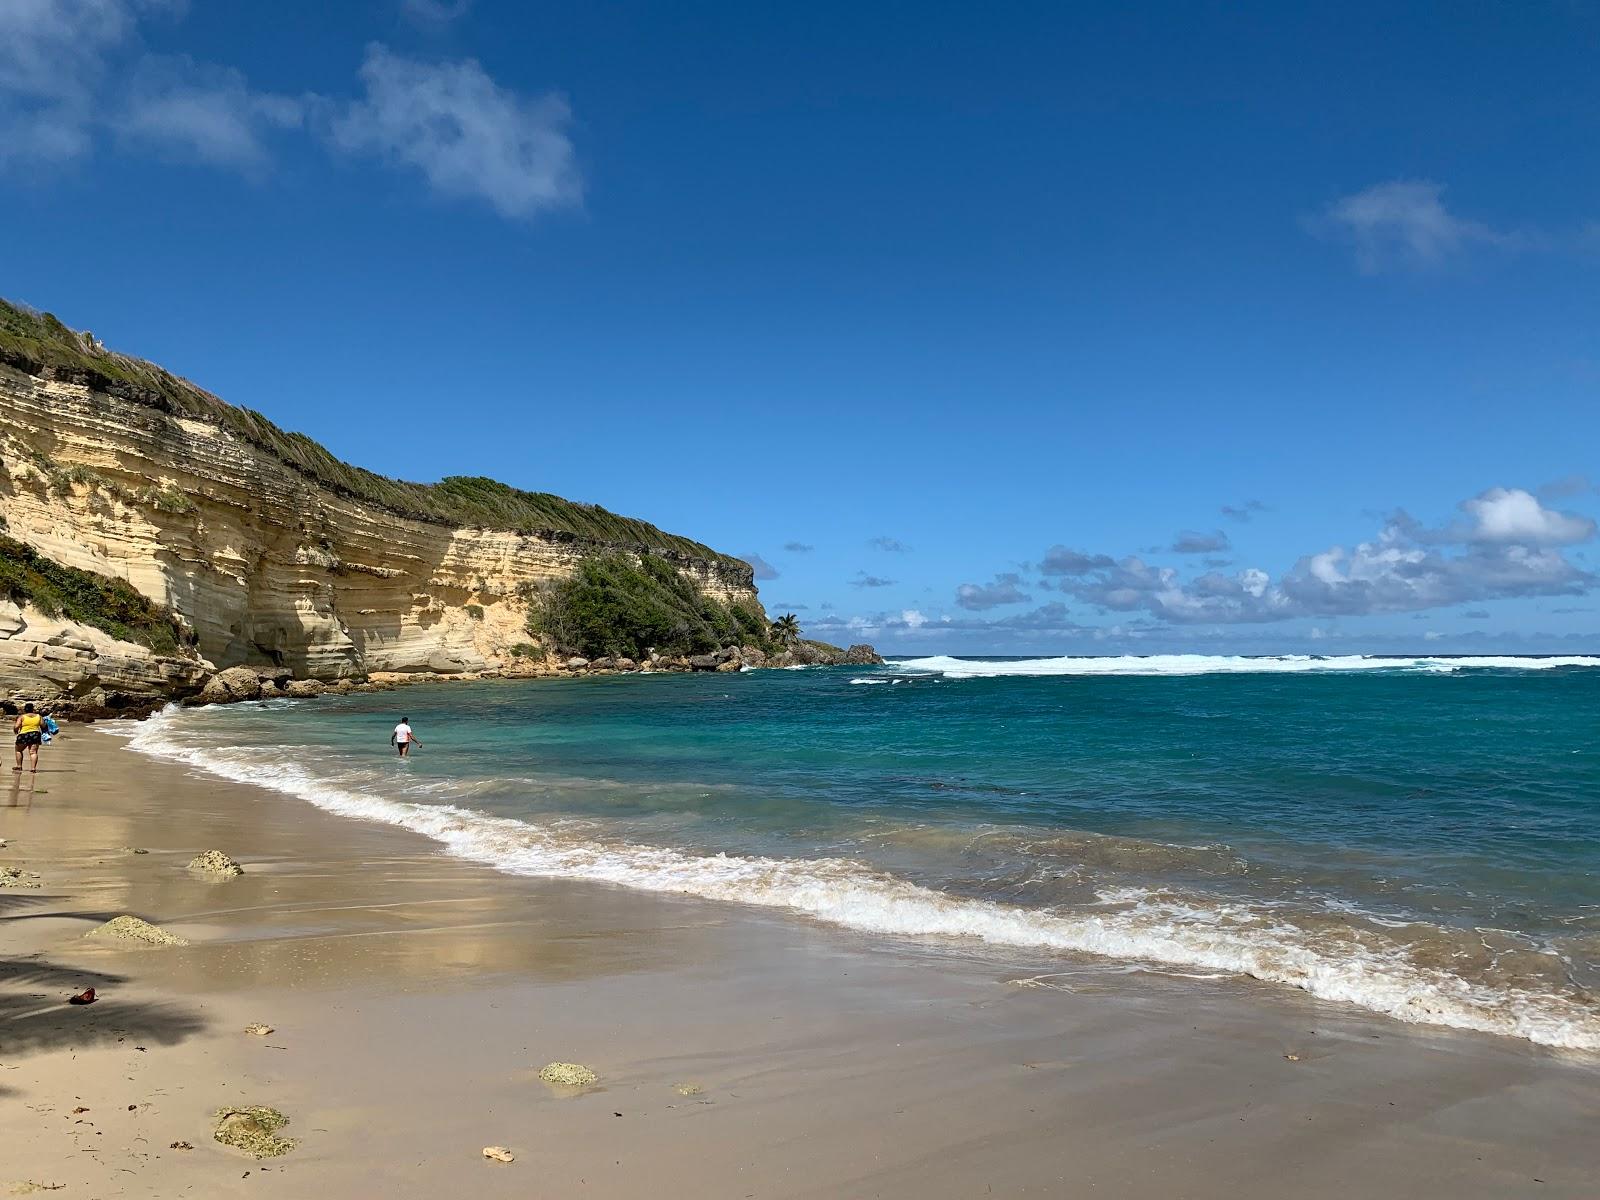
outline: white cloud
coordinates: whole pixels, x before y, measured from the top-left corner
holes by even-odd
[[[369,48],[360,73],[367,94],[332,122],[332,144],[351,154],[373,154],[388,161],[418,169],[440,193],[485,200],[503,216],[516,218],[579,203],[583,192],[573,146],[566,133],[571,114],[565,99],[554,94],[531,98],[501,87],[473,60],[436,64],[405,58],[376,43]]]
[[[1071,555],[1071,566],[1084,567],[1057,584],[1059,589],[1106,612],[1144,612],[1163,621],[1184,624],[1269,622],[1302,617],[1336,617],[1426,610],[1511,597],[1580,595],[1600,585],[1600,579],[1569,561],[1558,548],[1593,539],[1597,528],[1589,518],[1548,509],[1522,489],[1493,488],[1461,503],[1465,518],[1441,529],[1430,529],[1398,512],[1373,541],[1358,543],[1352,550],[1339,545],[1303,557],[1277,581],[1255,567],[1230,576],[1214,570],[1185,581],[1173,568],[1151,566],[1135,555],[1113,562],[1101,556]]]
[[[1546,508],[1535,496],[1522,489],[1494,488],[1462,503],[1461,507],[1475,523],[1468,537],[1475,542],[1548,546],[1571,545],[1590,540],[1596,533],[1596,523],[1587,517]]]
[[[0,5],[0,163],[12,157],[33,161],[64,162],[84,155],[92,146],[92,127],[97,117],[97,94],[107,73],[107,55],[132,37],[139,17],[144,13],[177,7],[171,0],[5,0]]]
[[[1442,200],[1443,186],[1433,182],[1399,180],[1377,184],[1331,203],[1319,224],[1352,243],[1361,269],[1371,274],[1393,266],[1431,267],[1472,245],[1514,246],[1523,240],[1518,234],[1497,231],[1480,222],[1458,217],[1447,209]]]
[[[186,57],[164,58],[146,58],[138,69],[124,110],[111,121],[123,146],[153,150],[159,154],[224,167],[256,171],[267,163],[269,156],[261,138],[269,131],[297,128],[304,124],[307,100],[252,91],[241,71],[196,62]]]

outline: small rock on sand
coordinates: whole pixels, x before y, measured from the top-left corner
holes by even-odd
[[[38,873],[7,866],[0,868],[0,887],[5,887],[29,889],[37,889],[42,887]]]
[[[690,1082],[673,1084],[673,1090],[678,1094],[682,1096],[693,1096],[701,1094],[704,1090],[702,1086],[696,1083]]]
[[[482,1155],[486,1159],[504,1163],[514,1162],[514,1155],[508,1148],[499,1146],[489,1146],[483,1148]]]
[[[214,1133],[214,1140],[237,1149],[254,1158],[278,1157],[289,1152],[298,1144],[296,1139],[279,1137],[276,1132],[291,1122],[281,1111],[265,1106],[245,1106],[217,1109],[215,1116],[217,1123]]]
[[[88,932],[85,936],[91,937],[138,941],[161,946],[187,946],[187,940],[132,915],[121,915],[110,920]]]
[[[226,854],[218,850],[209,850],[194,857],[188,864],[189,869],[221,877],[229,877],[241,875],[245,872],[241,865]]]
[[[262,1037],[267,1036],[275,1032],[274,1027],[261,1023],[253,1023],[244,1027],[244,1032],[250,1035]]]
[[[567,1087],[585,1087],[597,1083],[598,1076],[593,1070],[581,1064],[562,1062],[552,1062],[540,1070],[539,1078],[549,1084]]]

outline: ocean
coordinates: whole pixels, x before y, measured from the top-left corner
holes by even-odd
[[[342,816],[403,826],[433,840],[444,852],[524,875],[576,878],[774,909],[883,940],[959,946],[970,952],[1261,981],[1411,1021],[1505,1035],[1556,1048],[1600,1049],[1600,658],[1163,657],[1021,659],[903,658],[884,666],[421,685],[399,691],[166,712],[120,732],[135,750],[266,787]],[[409,716],[422,743],[409,762],[397,761],[387,737],[400,716]]]

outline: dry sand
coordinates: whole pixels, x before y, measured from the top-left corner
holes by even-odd
[[[126,752],[112,737],[79,728],[46,750],[38,777],[0,781],[0,864],[39,872],[39,890],[0,889],[0,1197],[18,1185],[62,1185],[61,1196],[955,1197],[1023,1195],[1145,1197],[1593,1197],[1600,1189],[1600,1064],[1502,1039],[1417,1029],[1242,981],[1197,982],[1076,962],[980,959],[952,948],[871,940],[766,913],[588,885],[517,879],[442,857],[430,843],[397,830],[342,821],[285,796],[195,776]],[[294,1150],[256,1161],[211,1139],[218,1111],[257,1104],[283,1111]],[[174,948],[84,938],[83,933],[122,913],[142,917],[191,942]],[[599,1076],[587,1089],[550,1086],[537,1073],[549,1062],[582,1063]],[[243,876],[206,878],[185,864],[215,847],[244,863]],[[69,1007],[66,997],[92,985],[98,1002]],[[484,1158],[486,1146],[510,1149],[510,1164]],[[1051,972],[1040,988],[1008,982]]]

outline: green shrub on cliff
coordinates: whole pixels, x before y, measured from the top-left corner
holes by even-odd
[[[738,644],[768,648],[769,632],[766,618],[750,604],[728,604],[706,594],[668,560],[648,554],[638,559],[618,552],[584,560],[571,577],[548,584],[530,595],[529,632],[550,638],[561,651],[592,657],[642,657],[652,649],[664,654],[699,654]]]
[[[192,636],[167,609],[147,599],[126,582],[59,564],[15,539],[0,534],[0,595],[18,604],[31,604],[49,616],[61,617],[102,630],[117,639],[142,644],[158,654],[179,655],[192,643]]]

